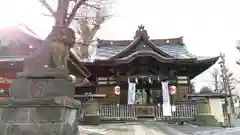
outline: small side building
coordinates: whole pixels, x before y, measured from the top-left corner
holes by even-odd
[[[212,126],[222,126],[226,125],[228,121],[227,122],[228,113],[230,112],[230,108],[228,107],[227,106],[228,110],[226,110],[225,103],[225,97],[227,98],[229,105],[230,103],[229,95],[225,95],[224,93],[217,93],[214,92],[210,93],[196,93],[188,94],[188,97],[192,99],[192,101],[197,103],[197,108],[198,112],[196,118],[196,120],[197,124],[201,124],[207,126],[207,125]],[[195,122],[194,124],[196,124]]]

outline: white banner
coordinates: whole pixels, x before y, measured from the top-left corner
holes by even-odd
[[[162,92],[163,104],[162,108],[163,106],[163,116],[171,116],[172,112],[171,114],[171,107],[170,100],[169,91],[168,82],[161,82],[162,86]]]
[[[135,104],[135,100],[136,88],[136,84],[134,83],[129,82],[128,85],[128,104]]]

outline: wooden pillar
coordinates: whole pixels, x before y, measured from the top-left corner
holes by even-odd
[[[119,87],[120,85],[120,74],[118,66],[116,69],[116,82]]]
[[[98,82],[98,78],[99,77],[95,76],[95,80],[96,84],[95,91],[96,94],[99,93],[99,87]]]
[[[120,74],[119,67],[117,67],[116,69],[115,67],[115,71],[116,85],[119,86],[120,86]],[[120,96],[119,94],[117,101],[118,99],[117,103],[120,104],[120,101],[122,93],[120,90]],[[120,88],[121,90],[121,87]]]
[[[189,94],[193,93],[191,91],[191,84],[189,75],[187,76],[188,86],[188,94]],[[192,102],[192,101],[191,97],[186,97],[188,98],[188,102],[190,106]]]

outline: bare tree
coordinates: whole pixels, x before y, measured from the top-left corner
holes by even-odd
[[[234,114],[235,112],[235,111],[232,95],[232,90],[235,89],[236,83],[235,85],[236,80],[233,76],[233,74],[231,71],[230,73],[227,67],[226,68],[225,60],[225,56],[222,52],[220,55],[220,60],[219,62],[221,70],[221,74],[223,86],[225,94],[225,102],[227,102],[227,96],[229,93],[230,101],[231,113]]]
[[[234,74],[227,69],[223,72],[216,68],[211,72],[211,75],[213,79],[214,91],[216,92],[220,92],[220,93],[224,92],[224,84],[223,77],[225,77],[227,86],[231,91],[235,89],[235,87],[238,82],[237,80],[234,76]]]
[[[228,86],[227,86],[230,91],[234,90],[237,83],[238,83],[237,79],[233,76],[234,74],[227,69],[227,71],[226,72],[221,74],[221,77],[224,76],[226,77],[226,82]],[[219,82],[221,83],[221,86],[223,86],[223,81]]]
[[[239,41],[238,39],[236,48],[240,53],[240,40]],[[239,65],[240,65],[240,59],[235,62]]]
[[[35,71],[44,67],[48,67],[52,69],[62,69],[67,71],[68,70],[67,66],[67,62],[70,49],[75,42],[75,34],[73,30],[69,27],[76,14],[78,10],[87,0],[58,0],[57,2],[57,6],[56,11],[45,1],[47,0],[39,0],[39,1],[49,12],[54,17],[55,21],[55,23],[51,31],[47,37],[44,43],[44,44],[48,44],[44,51],[42,50],[41,52],[33,54],[33,56],[25,60],[25,69],[24,67],[25,72],[30,72],[35,70]],[[69,8],[69,6],[70,2],[74,2],[74,5],[71,11],[68,14]]]
[[[86,13],[85,14],[81,14],[77,19],[73,21],[73,27],[75,27],[76,32],[79,36],[76,41],[77,41],[74,47],[74,49],[76,52],[77,56],[81,59],[85,60],[89,58],[89,49],[93,48],[92,47],[91,45],[93,44],[94,38],[97,32],[100,28],[103,23],[111,16],[109,13],[109,8],[111,8],[110,4],[112,4],[112,0],[96,0],[95,2],[91,4],[94,9],[91,13],[88,13],[87,5],[85,9]]]
[[[195,82],[191,82],[190,85],[191,93],[196,93],[195,84]]]
[[[214,91],[217,92],[221,92],[222,86],[221,88],[221,84],[220,80],[221,82],[220,77],[220,73],[218,69],[216,68],[215,67],[211,73],[212,79],[213,77]]]
[[[57,20],[61,20],[65,17],[60,17],[59,18],[60,14],[55,14],[61,11],[60,10],[59,7],[63,7],[62,8],[61,14],[66,14],[67,12],[67,16],[65,16],[66,24],[64,27],[68,27],[71,22],[71,26],[77,35],[76,44],[71,48],[71,52],[80,59],[87,59],[89,55],[89,48],[92,48],[91,44],[92,44],[93,39],[97,32],[100,28],[101,24],[102,24],[112,15],[109,15],[109,10],[110,10],[114,0],[65,0],[67,1],[62,0],[58,0],[58,3],[60,3],[65,6],[60,6],[60,4],[58,4],[57,12],[54,12],[52,8],[47,4],[46,0],[39,0],[42,4],[42,5],[46,7],[51,14],[50,15],[44,14],[45,15],[54,17],[56,21],[56,26],[61,25],[60,26],[65,23],[60,24],[61,22]],[[49,38],[47,39],[52,39],[52,36],[54,41],[58,35],[56,34],[50,34]],[[70,44],[75,39],[68,37],[65,34],[65,38],[69,40]],[[57,31],[53,31],[50,33],[60,33]],[[64,33],[68,33],[70,32],[66,32]]]

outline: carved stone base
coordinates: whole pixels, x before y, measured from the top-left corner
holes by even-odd
[[[74,85],[68,79],[68,72],[64,70],[53,70],[52,72],[48,71],[32,73],[28,73],[24,72],[25,73],[20,73],[17,77],[12,83],[11,87],[10,88],[10,97],[15,98],[24,98],[22,99],[31,98],[47,98],[59,96],[65,96],[73,98],[74,97],[75,89]]]
[[[74,95],[75,89],[73,84],[68,79],[68,72],[65,70],[43,70],[42,72],[30,73],[28,72],[20,73],[17,77],[13,82],[9,91],[10,97],[9,99],[0,99],[0,129],[0,135],[76,135],[77,130],[76,125],[77,114],[80,103],[74,99]]]
[[[0,99],[0,135],[76,135],[77,133],[76,122],[77,110],[80,104],[80,103],[70,98],[64,97],[54,97],[56,98],[42,99],[44,98],[38,99]]]

